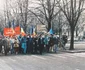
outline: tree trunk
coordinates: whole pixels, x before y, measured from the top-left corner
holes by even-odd
[[[76,38],[78,35],[78,30],[76,28]]]
[[[48,32],[51,28],[51,22],[48,22]]]
[[[59,27],[59,39],[61,36],[62,31],[61,33],[62,29]]]
[[[70,46],[70,50],[74,50],[74,28],[71,28],[71,37]]]

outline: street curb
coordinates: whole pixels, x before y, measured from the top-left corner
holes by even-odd
[[[85,52],[85,50],[64,50],[60,52],[72,53],[81,53]]]

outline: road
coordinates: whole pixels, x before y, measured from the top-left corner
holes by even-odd
[[[45,53],[42,55],[29,55],[31,54],[27,55],[11,55],[5,56],[1,55],[0,58],[0,70],[85,70],[85,52],[79,53],[71,53],[63,52],[60,52],[56,53]],[[75,44],[77,48],[77,45],[82,45],[84,47],[85,44],[79,43],[80,44]]]
[[[50,54],[36,55],[18,55],[4,56],[0,56],[0,70],[84,70],[85,68],[85,53],[58,53],[54,54]]]

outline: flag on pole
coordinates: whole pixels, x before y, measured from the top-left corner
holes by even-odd
[[[54,34],[52,29],[52,27],[48,33],[50,34]]]
[[[11,28],[13,35],[15,34],[14,25],[14,20],[13,20]]]
[[[12,29],[13,34],[15,34],[15,32],[13,28]]]
[[[9,20],[8,25],[9,29],[11,26],[11,22]]]
[[[21,25],[21,35],[23,36],[27,34],[25,33],[23,28],[21,24],[20,27]]]
[[[21,28],[21,33],[24,33],[24,31],[22,27]]]
[[[30,35],[34,34],[33,33],[33,24],[30,28]]]
[[[33,35],[36,35],[35,27],[33,27]]]
[[[14,29],[15,28],[14,19],[12,22],[12,28]]]

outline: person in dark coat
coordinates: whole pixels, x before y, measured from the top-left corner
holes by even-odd
[[[29,53],[33,53],[33,39],[31,35],[29,38]]]
[[[33,38],[33,51],[36,55],[37,51],[37,37],[35,35]]]
[[[46,50],[46,52],[49,52],[49,37],[46,35],[45,34],[44,43]]]
[[[29,53],[30,51],[30,45],[29,38],[29,34],[27,37],[27,48],[26,52]]]
[[[39,49],[41,56],[43,51],[44,45],[44,38],[42,36],[41,34],[38,40]]]
[[[67,36],[65,32],[64,35],[62,37],[63,42],[64,46],[66,45],[67,41]]]

